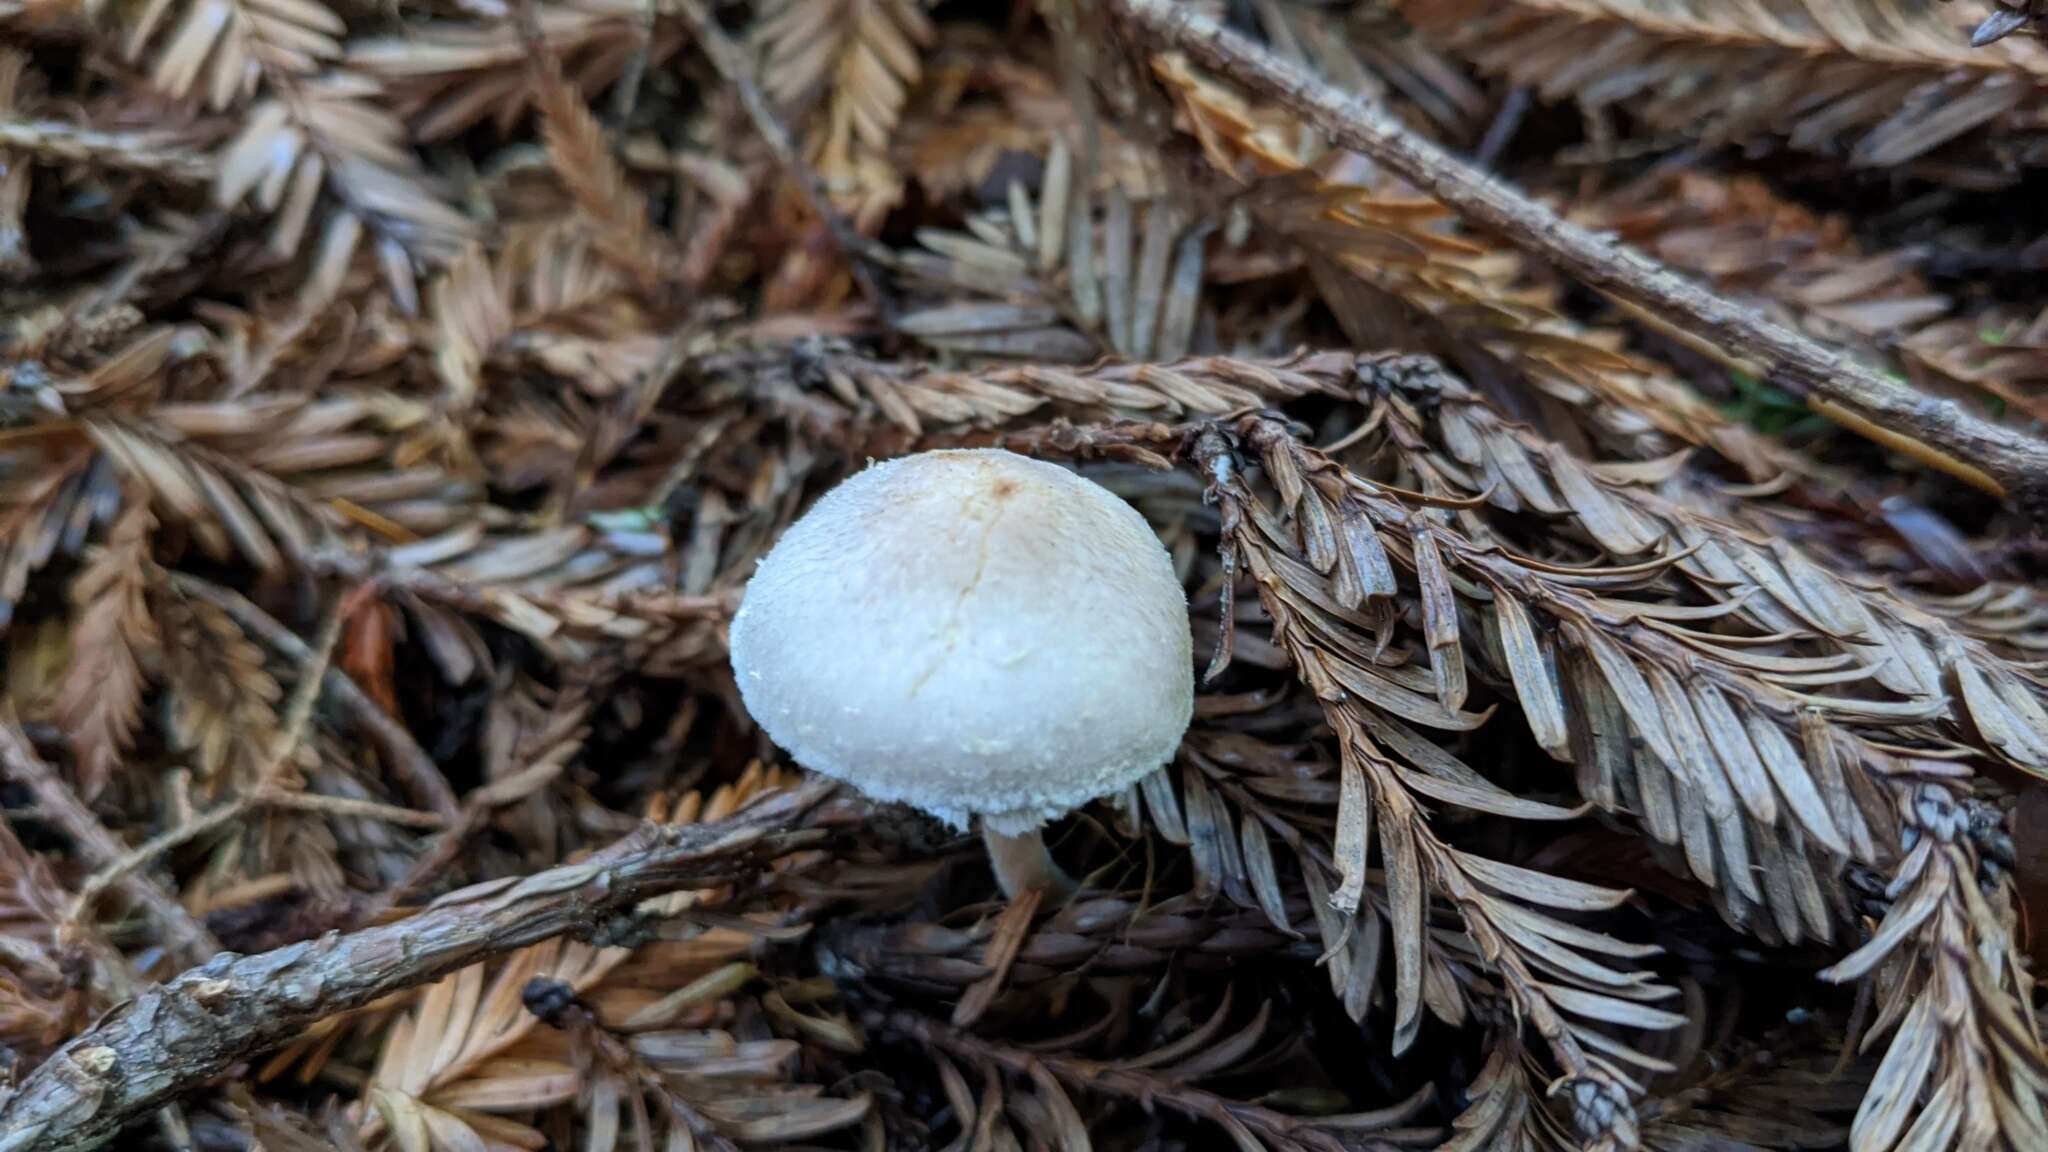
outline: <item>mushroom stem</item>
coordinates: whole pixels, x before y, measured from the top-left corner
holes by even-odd
[[[1074,893],[1078,886],[1053,860],[1044,842],[1041,830],[1035,828],[1020,835],[1012,836],[994,831],[984,823],[982,833],[996,878],[1006,897],[1015,900],[1028,890],[1037,889],[1049,898],[1058,899]]]

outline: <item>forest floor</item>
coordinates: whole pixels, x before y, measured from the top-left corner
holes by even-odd
[[[2048,93],[2036,0],[946,0],[0,0],[0,1152],[142,1149],[385,1152],[791,1148],[1992,1152],[2048,1149],[2048,1054],[2033,971],[2048,880]],[[1044,830],[1077,891],[1001,892],[979,837],[806,770],[749,718],[728,658],[729,626],[758,563],[819,496],[872,461],[946,447],[999,447],[1073,467],[1144,514],[1187,594],[1198,695],[1172,762]]]

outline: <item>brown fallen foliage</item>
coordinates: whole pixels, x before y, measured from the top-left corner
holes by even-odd
[[[2037,841],[2048,788],[2047,301],[2038,284],[2048,61],[2022,0],[1562,0],[931,3],[921,0],[0,1],[0,1152],[118,1148],[394,1152],[783,1148],[2023,1152],[2048,1146],[2048,1062],[2033,971],[2048,883]],[[1046,830],[1078,893],[1004,902],[974,841],[803,773],[747,717],[726,660],[725,631],[755,564],[813,499],[872,458],[994,444],[1080,468],[1148,517],[1185,584],[1202,671],[1194,721],[1172,764]]]

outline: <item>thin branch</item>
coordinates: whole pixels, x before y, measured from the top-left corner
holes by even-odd
[[[832,202],[818,175],[809,166],[770,106],[755,77],[752,61],[745,50],[728,37],[699,0],[679,0],[681,11],[718,75],[733,87],[748,118],[786,176],[795,183],[813,212],[823,221],[834,243],[846,257],[856,286],[885,325],[895,313],[891,299],[873,273],[870,263],[879,262],[875,246],[859,235]]]
[[[124,858],[124,849],[51,766],[38,755],[11,717],[0,721],[0,772],[33,794],[43,815],[61,828],[72,841],[78,859],[98,870],[106,870]],[[153,924],[165,945],[182,964],[196,964],[222,951],[222,944],[168,892],[152,878],[124,869],[114,883],[125,899]]]
[[[256,808],[267,807],[369,819],[416,828],[441,828],[444,824],[442,816],[359,799],[293,791],[265,783],[231,801],[220,804],[202,815],[148,840],[103,865],[81,885],[68,916],[78,921],[109,887],[125,883],[135,871],[170,850],[237,821]]]
[[[100,868],[81,885],[66,918],[81,921],[105,891],[164,853],[235,821],[263,803],[298,808],[287,798],[291,792],[276,785],[282,766],[296,754],[310,725],[312,715],[339,639],[345,608],[338,607],[329,616],[309,657],[301,666],[300,679],[288,708],[285,724],[248,790],[233,800],[217,806],[202,816],[170,829],[138,846]]]
[[[560,772],[581,745],[581,727],[587,718],[587,705],[579,703],[564,709],[558,702],[556,715],[542,730],[544,736],[519,768],[467,793],[457,820],[446,823],[419,853],[403,877],[375,897],[365,908],[358,923],[369,923],[406,901],[411,894],[437,877],[446,877],[468,840],[500,808],[525,798]]]
[[[378,821],[399,826],[431,830],[445,828],[449,822],[438,814],[363,799],[309,792],[269,790],[257,799],[263,806]]]
[[[252,807],[254,792],[219,805],[202,815],[165,831],[105,862],[81,884],[66,914],[67,920],[78,922],[83,920],[105,892],[114,887],[127,885],[138,872],[166,853],[235,821]]]
[[[1169,0],[1103,0],[1135,31],[1162,48],[1177,50],[1247,90],[1278,102],[1341,144],[1370,156],[1443,203],[1592,286],[1643,307],[1661,319],[1764,364],[1786,381],[1811,393],[1811,406],[1879,443],[1916,438],[1950,458],[1931,461],[1957,477],[2008,499],[2039,524],[2048,524],[2048,447],[2040,439],[1978,419],[1953,401],[1937,399],[1879,375],[1843,352],[1792,331],[1673,272],[1635,250],[1566,221],[1548,208],[1425,139],[1384,108],[1323,82],[1188,7]]]
[[[471,836],[483,825],[497,806],[479,801],[483,794],[481,790],[470,794],[456,819],[441,826],[434,838],[423,848],[403,877],[375,896],[358,921],[369,920],[399,905],[434,877],[444,875],[455,862]]]
[[[420,801],[446,821],[456,820],[460,810],[452,789],[434,762],[399,722],[384,711],[343,670],[328,668],[323,684],[383,751],[393,770]],[[286,658],[303,666],[312,661],[315,651],[267,613],[237,592],[186,574],[172,573],[169,580],[180,592],[216,606],[257,639]]]
[[[127,1123],[302,1031],[317,1020],[433,980],[463,966],[562,934],[590,935],[650,897],[685,889],[712,887],[752,874],[777,857],[816,843],[825,833],[798,826],[835,786],[816,779],[718,822],[680,827],[647,826],[585,860],[525,877],[487,882],[452,893],[418,914],[395,923],[291,945],[247,958],[224,953],[117,1010],[54,1054],[0,1108],[0,1152],[81,1152],[104,1145]]]

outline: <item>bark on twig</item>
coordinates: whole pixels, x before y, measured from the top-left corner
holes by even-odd
[[[1177,50],[1244,89],[1280,103],[1341,144],[1373,158],[1470,220],[1604,292],[1646,309],[1659,318],[1763,364],[1783,380],[1808,392],[1816,408],[1883,444],[1890,437],[1910,437],[1950,458],[1929,460],[1959,478],[2006,498],[2039,525],[2048,524],[2048,446],[2041,439],[1976,418],[1955,402],[1932,397],[1874,372],[1847,354],[1776,323],[1754,310],[1718,295],[1631,248],[1566,221],[1553,211],[1420,136],[1383,107],[1332,86],[1175,0],[1101,0],[1134,31],[1160,48]]]
[[[10,718],[0,721],[0,772],[33,795],[41,812],[70,838],[78,859],[97,870],[113,869],[127,852],[53,768],[37,754],[25,735]],[[156,928],[163,944],[181,964],[197,964],[221,951],[221,943],[152,877],[129,870],[122,870],[111,885]]]
[[[453,822],[461,811],[453,792],[437,765],[398,721],[385,712],[343,670],[327,667],[323,685],[377,744],[392,768],[416,798],[445,820]],[[316,654],[306,643],[248,599],[229,589],[185,574],[173,573],[169,579],[180,592],[218,607],[262,643],[301,666],[312,662]]]
[[[824,832],[797,826],[834,788],[830,782],[815,779],[789,792],[778,793],[724,821],[681,827],[647,826],[590,858],[525,877],[490,882],[449,894],[409,919],[244,957],[224,953],[115,1011],[51,1056],[0,1109],[0,1152],[76,1152],[99,1147],[130,1121],[298,1033],[317,1020],[437,978],[462,966],[561,934],[589,934],[651,896],[731,882],[823,837]]]

